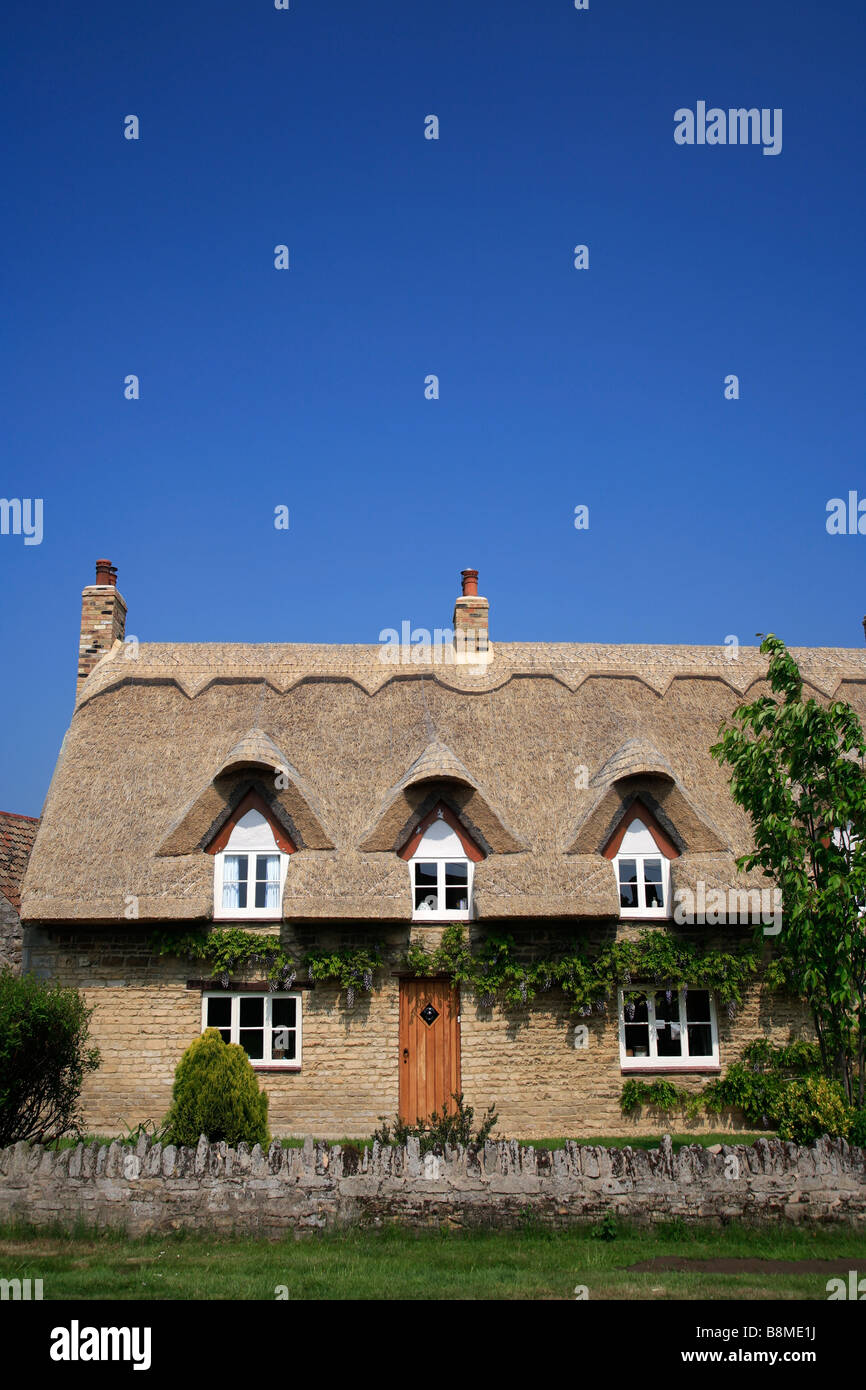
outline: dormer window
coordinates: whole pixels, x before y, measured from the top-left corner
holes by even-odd
[[[670,916],[670,860],[678,854],[675,847],[647,811],[636,804],[625,818],[604,853],[612,861],[616,875],[621,918],[664,918]]]
[[[295,846],[274,825],[261,798],[250,794],[239,806],[211,848],[215,856],[214,889],[214,920],[232,920],[249,918],[279,920],[282,916],[282,898],[289,857]]]
[[[454,815],[441,803],[416,829],[401,854],[409,863],[412,904],[412,919],[418,921],[469,920],[472,914],[472,901],[474,866],[483,856]]]

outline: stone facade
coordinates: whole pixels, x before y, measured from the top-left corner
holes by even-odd
[[[306,1140],[303,1149],[230,1147],[201,1140],[196,1148],[153,1145],[144,1136],[137,1145],[83,1146],[57,1153],[22,1143],[0,1151],[0,1221],[72,1227],[79,1223],[123,1229],[131,1235],[186,1229],[271,1236],[346,1223],[468,1226],[517,1225],[529,1218],[554,1227],[596,1221],[610,1212],[627,1221],[646,1223],[679,1217],[690,1222],[779,1219],[866,1224],[866,1152],[839,1140],[822,1139],[809,1147],[763,1139],[750,1146],[687,1147],[675,1153],[668,1137],[653,1151],[616,1150],[573,1144],[553,1152],[511,1143],[489,1143],[478,1153],[460,1148],[421,1156],[417,1139],[400,1148],[349,1149]]]
[[[201,1030],[201,987],[187,988],[192,979],[208,973],[201,963],[152,955],[148,929],[28,930],[31,967],[40,975],[81,989],[95,1011],[90,1032],[102,1055],[101,1067],[84,1083],[84,1132],[112,1136],[128,1125],[161,1120],[169,1107],[174,1070],[183,1052]],[[477,1116],[493,1101],[499,1113],[498,1134],[525,1139],[659,1133],[662,1119],[653,1113],[624,1117],[619,1106],[622,1087],[617,1019],[613,1011],[583,1020],[570,1013],[566,998],[555,989],[521,1009],[483,1008],[468,992],[461,1004],[462,1087]],[[269,1095],[269,1123],[272,1134],[332,1139],[369,1137],[382,1115],[393,1117],[398,1108],[399,1062],[399,966],[409,940],[409,928],[379,934],[389,962],[379,973],[372,994],[359,994],[351,1011],[337,988],[319,983],[302,991],[302,1064],[300,1072],[261,1069],[260,1082]],[[758,1036],[781,1042],[809,1034],[809,1023],[797,1002],[769,996],[756,983],[732,1021],[719,1011],[721,1068],[738,1059],[746,1043]],[[315,945],[356,945],[369,938],[337,933],[283,930],[283,940],[300,954]],[[736,1115],[688,1125],[711,1130],[744,1128]],[[684,1073],[673,1078],[686,1089],[698,1089],[709,1076]],[[575,1025],[587,1024],[588,1047],[575,1048]],[[535,938],[538,950],[551,951],[560,937]],[[421,934],[428,948],[435,944],[436,931]],[[676,1129],[685,1125],[673,1115],[664,1121]],[[620,925],[621,935],[634,930]]]

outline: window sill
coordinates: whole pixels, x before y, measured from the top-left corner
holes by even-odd
[[[285,920],[282,912],[268,914],[264,913],[246,914],[241,913],[225,914],[214,913],[212,921],[222,923],[234,923],[240,925],[245,925],[251,922],[281,923]]]
[[[647,1065],[636,1065],[633,1061],[626,1064],[621,1064],[621,1075],[637,1075],[655,1072],[666,1074],[719,1074],[723,1068],[718,1064],[675,1065],[669,1066],[661,1064],[656,1060],[651,1060]]]
[[[468,913],[450,914],[430,913],[411,917],[412,924],[420,924],[439,925],[451,922],[469,922],[474,920]]]
[[[657,912],[651,912],[639,909],[625,909],[621,908],[619,915],[621,920],[634,921],[656,922],[661,921],[673,921],[672,915],[669,911]]]
[[[300,1063],[285,1064],[273,1063],[263,1063],[251,1062],[254,1072],[291,1073],[296,1073],[301,1071],[302,1067]]]

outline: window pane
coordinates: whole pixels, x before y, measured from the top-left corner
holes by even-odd
[[[222,905],[224,909],[233,910],[245,908],[247,904],[247,885],[248,857],[244,855],[225,855],[223,863],[223,898]]]
[[[693,1057],[707,1057],[712,1055],[712,1036],[710,1024],[697,1023],[697,1024],[689,1023],[687,1027],[689,1055]]]
[[[294,1028],[296,1024],[296,1014],[297,1000],[293,998],[273,998],[272,1003],[272,1022],[275,1027],[289,1027]]]
[[[653,859],[644,860],[644,875],[646,908],[663,908],[664,902],[662,880],[662,869],[661,860]]]
[[[638,906],[637,883],[637,868],[635,859],[621,859],[619,863],[619,874],[620,906],[626,908]]]
[[[295,1028],[282,1027],[273,1029],[272,1034],[272,1060],[294,1060],[296,1056],[296,1032]]]
[[[297,1035],[296,1031],[297,1013],[297,1000],[293,998],[283,999],[273,998],[271,1002],[272,1008],[271,1059],[277,1061],[295,1060],[297,1054],[296,1049]]]
[[[661,991],[656,992],[654,1001],[656,1021],[656,1048],[658,1057],[682,1056],[682,1045],[678,990]]]
[[[416,910],[438,910],[438,900],[437,881],[438,867],[436,863],[416,862],[414,866],[415,881],[414,904]]]
[[[232,1002],[230,997],[223,998],[211,998],[206,1001],[206,1027],[218,1028],[224,1042],[229,1043],[231,1039],[231,1012]]]
[[[240,1027],[262,1027],[264,1020],[264,997],[252,995],[240,998]]]
[[[468,885],[468,863],[445,863],[445,881],[446,885]]]
[[[635,993],[624,996],[623,1005],[626,1056],[645,1057],[649,1056],[649,1035],[647,999],[644,994]]]
[[[695,990],[689,989],[686,994],[686,1017],[688,1022],[708,1022],[711,1016],[710,1011],[709,991],[703,990]]]
[[[278,855],[256,855],[256,862],[255,907],[275,909],[279,907],[279,883],[280,875]]]
[[[244,1048],[251,1060],[264,1060],[264,1029],[240,1029],[239,1044]]]

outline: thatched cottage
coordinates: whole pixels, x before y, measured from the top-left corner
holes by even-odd
[[[513,959],[527,963],[656,933],[705,949],[749,944],[761,918],[769,938],[778,930],[764,880],[738,875],[734,858],[749,847],[749,827],[709,751],[724,717],[761,684],[767,665],[756,649],[489,642],[488,602],[477,594],[477,573],[466,570],[450,628],[408,647],[410,634],[383,633],[379,645],[140,644],[124,638],[126,609],[112,565],[102,560],[83,600],[76,705],[46,800],[21,895],[28,967],[82,988],[95,1008],[92,1031],[104,1059],[86,1089],[86,1124],[95,1132],[116,1133],[120,1123],[160,1118],[167,1108],[176,1061],[200,1029],[210,1025],[246,1047],[268,1090],[273,1133],[367,1136],[382,1114],[426,1115],[459,1089],[478,1110],[495,1100],[502,1132],[515,1137],[578,1136],[659,1128],[652,1114],[624,1119],[619,1106],[624,1079],[670,1078],[691,1089],[720,1072],[755,1035],[782,1041],[809,1031],[797,1002],[769,995],[756,974],[735,1011],[700,981],[620,977],[605,998],[577,1011],[553,973],[522,1004],[406,965],[410,944],[434,947],[456,922],[478,948],[490,935],[513,938]],[[191,932],[265,932],[292,958],[378,946],[381,963],[357,991],[302,966],[270,979],[260,957],[222,966],[191,957],[181,940]],[[866,710],[866,654],[860,649],[795,650],[809,689]],[[177,935],[177,953],[156,950],[156,933]]]

